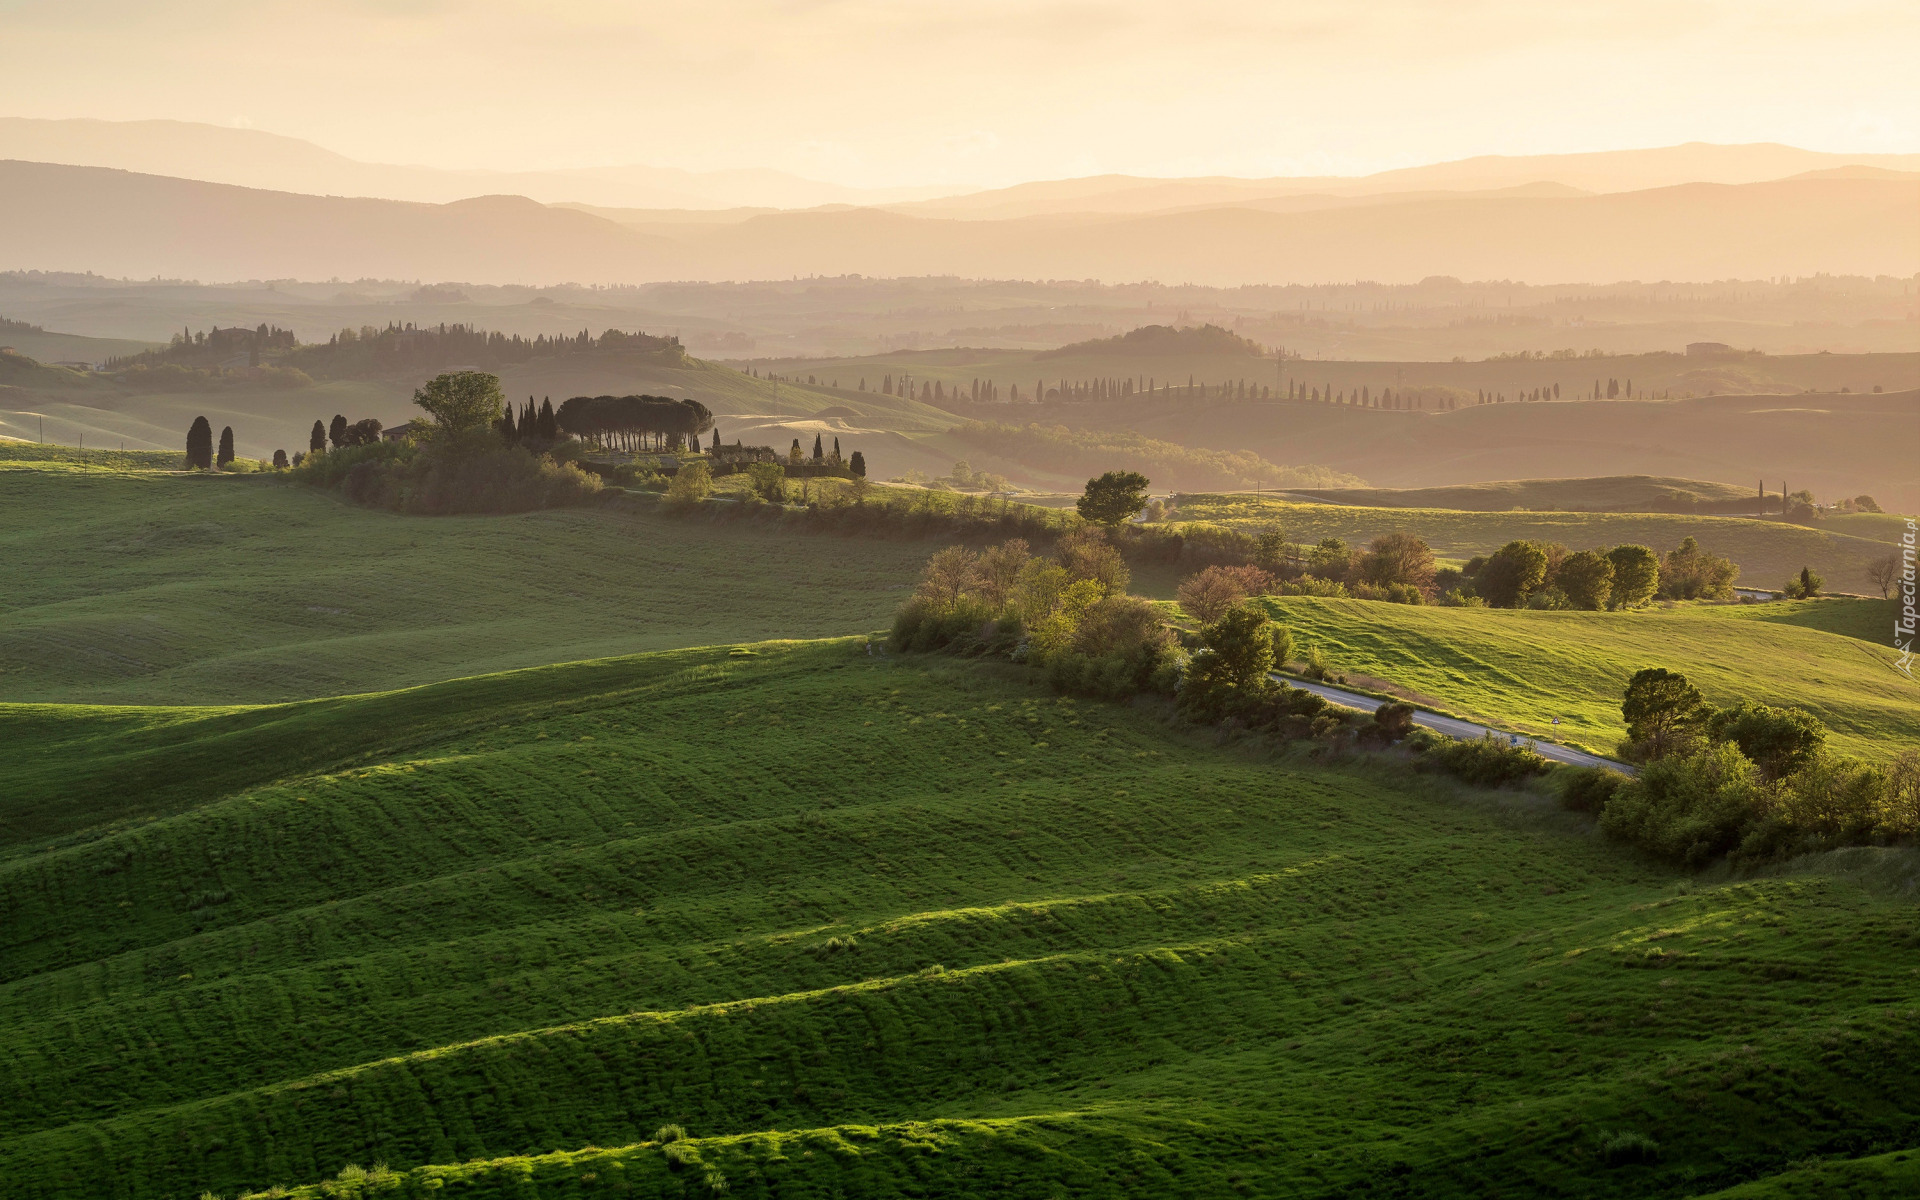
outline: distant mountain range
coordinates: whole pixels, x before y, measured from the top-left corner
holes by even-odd
[[[1815,176],[1752,184],[1695,184],[1611,194],[1428,193],[1360,205],[1338,199],[1296,212],[1225,206],[1152,213],[958,220],[863,208],[760,213],[735,220],[676,221],[657,213],[642,229],[604,215],[508,196],[480,197],[441,205],[274,192],[107,169],[0,161],[0,269],[90,271],[114,277],[212,280],[378,278],[487,283],[634,283],[675,279],[721,280],[843,274],[1137,280],[1225,285],[1370,279],[1398,283],[1435,275],[1542,282],[1745,278],[1830,273],[1906,275],[1920,269],[1920,174]]]
[[[544,202],[569,201],[600,205],[697,210],[749,206],[796,208],[840,203],[873,204],[940,196],[964,189],[949,187],[862,189],[810,180],[778,171],[759,169],[700,172],[642,165],[527,172],[460,170],[360,162],[303,140],[262,131],[166,120],[124,122],[0,118],[0,158],[112,168],[277,191],[441,203],[487,195],[516,194]]]

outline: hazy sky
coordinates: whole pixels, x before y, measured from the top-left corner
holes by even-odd
[[[166,118],[244,125],[302,137],[363,160],[511,169],[645,162],[699,169],[763,165],[848,184],[1001,183],[1112,171],[1157,175],[1353,173],[1486,153],[1534,153],[1652,146],[1687,141],[1780,141],[1823,150],[1920,152],[1920,1],[1898,0],[777,0],[0,0],[0,116]]]

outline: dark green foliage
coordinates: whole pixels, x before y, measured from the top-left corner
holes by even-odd
[[[1595,814],[1599,813],[1629,777],[1620,772],[1605,768],[1567,767],[1554,772],[1560,788],[1560,800],[1563,807],[1573,811]]]
[[[336,414],[328,426],[328,436],[331,443],[336,449],[346,445],[345,440],[349,426],[347,419],[343,414]]]
[[[1520,607],[1548,578],[1549,559],[1544,547],[1536,542],[1515,540],[1508,543],[1493,554],[1475,576],[1475,585],[1478,593],[1490,606],[1506,608]]]
[[[1820,596],[1824,587],[1824,579],[1808,567],[1803,566],[1797,577],[1788,581],[1782,592],[1789,599],[1812,599]]]
[[[555,412],[549,398],[543,398],[534,425],[534,437],[540,441],[550,443],[557,440],[560,433]]]
[[[862,478],[866,477],[867,471],[865,460],[862,452],[857,450],[852,452],[848,462],[849,468],[854,476]]]
[[[588,503],[601,491],[600,481],[575,466],[500,443],[489,429],[478,431],[479,442],[447,440],[422,448],[400,443],[377,441],[307,458],[294,473],[306,483],[337,490],[356,504],[426,515],[523,512]]]
[[[1138,472],[1124,471],[1109,471],[1096,478],[1088,480],[1083,495],[1075,505],[1082,519],[1105,526],[1118,526],[1140,512],[1146,505],[1149,480]]]
[[[222,429],[219,441],[216,465],[223,467],[235,460],[233,430],[229,425]]]
[[[213,466],[213,436],[210,424],[204,416],[197,416],[190,426],[186,441],[186,463],[189,468],[208,469]]]
[[[289,465],[288,455],[284,449],[276,449],[273,454],[272,463],[276,469],[286,469]]]
[[[1651,1137],[1632,1130],[1621,1130],[1604,1135],[1599,1149],[1601,1160],[1610,1166],[1653,1163],[1659,1160],[1659,1143]]]
[[[646,395],[571,397],[554,412],[554,425],[559,431],[624,449],[657,448],[671,439],[683,439],[697,443],[698,436],[712,426],[712,413],[698,401]]]
[[[1437,735],[1425,740],[1425,755],[1423,760],[1469,783],[1484,787],[1508,786],[1545,773],[1550,764],[1529,745],[1490,732],[1480,739],[1456,739]]]
[[[811,456],[814,460],[819,461],[824,459],[822,439],[820,434],[816,433]]]
[[[1651,601],[1658,590],[1660,581],[1659,559],[1647,546],[1622,544],[1608,551],[1606,556],[1612,571],[1607,606],[1613,610],[1637,608]]]
[[[309,453],[321,453],[326,449],[327,441],[327,430],[321,421],[316,420],[310,434]]]
[[[1405,739],[1413,730],[1415,710],[1411,705],[1401,702],[1387,702],[1373,713],[1373,724],[1387,741],[1395,742]]]
[[[1689,682],[1685,675],[1662,668],[1646,668],[1637,672],[1626,687],[1620,713],[1627,727],[1628,742],[1633,745],[1637,756],[1655,758],[1683,751],[1691,746],[1711,713],[1700,691]]]
[[[1778,779],[1801,770],[1810,764],[1823,748],[1827,734],[1825,726],[1813,715],[1799,708],[1779,708],[1743,700],[1739,705],[1713,713],[1706,723],[1707,735],[1717,741],[1730,741],[1770,779]]]
[[[1563,560],[1554,572],[1553,581],[1566,597],[1571,607],[1578,610],[1601,611],[1610,606],[1613,583],[1613,565],[1610,557],[1590,551],[1575,551]]]
[[[1745,833],[1761,817],[1766,796],[1756,768],[1731,744],[1716,744],[1694,755],[1665,757],[1648,763],[1637,777],[1618,788],[1601,813],[1601,828],[1608,834],[1688,867],[1700,867],[1737,849]]]

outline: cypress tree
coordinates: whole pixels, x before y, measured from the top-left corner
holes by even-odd
[[[819,462],[824,458],[822,436],[817,432],[812,451],[812,457],[814,461]]]
[[[187,436],[186,447],[187,464],[189,468],[206,469],[212,467],[213,451],[213,438],[210,424],[204,416],[197,416],[191,425]]]
[[[310,453],[323,453],[326,447],[326,431],[321,421],[315,420],[310,435],[309,449]]]
[[[833,444],[833,458],[838,461],[842,459],[841,448],[837,436]]]
[[[348,427],[348,423],[344,415],[336,414],[330,423],[328,429],[329,438],[335,449],[343,446]]]
[[[854,450],[849,461],[849,469],[854,476],[864,478],[867,472],[866,465],[862,452]]]
[[[558,433],[554,413],[549,398],[543,399],[537,421],[537,436],[544,441],[556,441]]]
[[[219,441],[217,465],[224,466],[234,460],[234,440],[232,428],[228,426],[223,428]]]

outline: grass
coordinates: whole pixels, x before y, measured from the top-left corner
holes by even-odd
[[[1556,612],[1406,606],[1364,601],[1288,597],[1263,600],[1275,617],[1295,629],[1297,646],[1319,648],[1336,671],[1359,672],[1397,685],[1433,705],[1505,728],[1610,754],[1625,732],[1618,709],[1626,681],[1640,668],[1660,665],[1686,674],[1714,704],[1728,705],[1744,699],[1806,707],[1827,723],[1834,747],[1865,758],[1885,759],[1920,740],[1920,688],[1893,669],[1891,602],[1841,600],[1738,605],[1684,605],[1625,613]],[[1884,615],[1885,633],[1876,642],[1835,631],[1872,625]]]
[[[381,689],[539,663],[741,639],[818,636],[884,625],[929,551],[923,543],[802,536],[750,525],[732,529],[640,512],[561,510],[506,517],[411,517],[356,508],[326,494],[263,476],[194,476],[123,469],[136,452],[71,452],[50,466],[0,458],[0,550],[8,562],[8,585],[0,595],[0,699],[140,703],[229,703],[283,700]]]
[[[1326,501],[1375,507],[1437,508],[1476,511],[1540,510],[1603,511],[1661,511],[1677,502],[1753,502],[1754,489],[1688,479],[1645,476],[1618,476],[1586,479],[1513,480],[1444,487],[1394,489],[1358,487],[1291,489]]]
[[[1150,711],[1060,700],[1017,667],[869,657],[861,639],[660,652],[301,705],[211,710],[15,706],[0,711],[0,812],[53,811],[0,855],[0,1131],[9,1196],[145,1198],[304,1185],[298,1194],[607,1195],[895,1195],[1684,1196],[1911,1145],[1920,1116],[1909,1082],[1920,1062],[1912,900],[1884,881],[1914,874],[1912,851],[1855,851],[1842,863],[1748,879],[1686,878],[1604,845],[1538,794],[1481,795],[1377,766],[1278,758],[1171,730]],[[118,801],[162,777],[182,781],[167,803],[130,815]],[[1658,1141],[1652,1162],[1610,1153],[1627,1136]],[[650,1139],[668,1123],[690,1132],[671,1152]]]
[[[1497,512],[1293,503],[1240,495],[1191,495],[1182,498],[1177,518],[1247,528],[1283,527],[1289,540],[1312,543],[1333,536],[1358,546],[1386,533],[1409,532],[1425,538],[1440,557],[1461,560],[1496,550],[1510,540],[1531,539],[1562,543],[1573,549],[1601,548],[1624,543],[1648,545],[1663,554],[1693,535],[1703,549],[1727,557],[1741,566],[1740,586],[1776,589],[1806,565],[1823,575],[1830,590],[1868,593],[1867,564],[1893,550],[1900,518],[1869,516],[1868,522],[1848,521],[1843,531],[1746,518],[1671,514],[1503,511]]]

